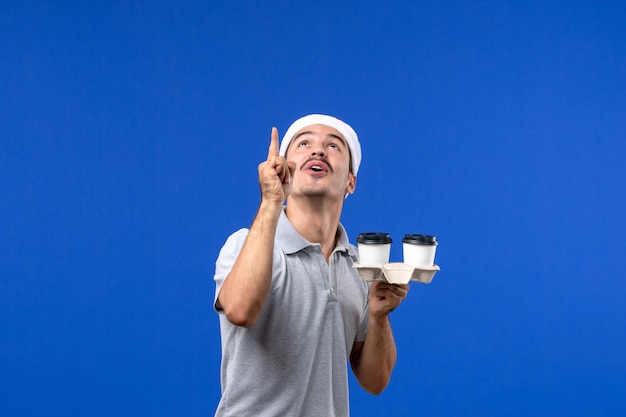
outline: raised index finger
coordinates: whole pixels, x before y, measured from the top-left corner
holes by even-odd
[[[268,160],[272,157],[276,157],[279,155],[278,136],[278,131],[276,127],[272,128],[271,136],[271,140],[268,152]]]

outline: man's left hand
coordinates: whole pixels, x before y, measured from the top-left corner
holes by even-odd
[[[370,314],[379,317],[385,316],[398,307],[398,306],[406,297],[409,290],[409,284],[392,284],[382,281],[375,281],[370,285],[369,308]]]

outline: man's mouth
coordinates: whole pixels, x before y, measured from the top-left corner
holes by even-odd
[[[309,170],[315,173],[319,173],[332,172],[332,170],[328,164],[322,161],[318,160],[309,160],[303,165],[302,169],[307,170]]]

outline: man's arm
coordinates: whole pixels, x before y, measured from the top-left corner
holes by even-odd
[[[409,289],[409,285],[396,285],[378,281],[373,283],[370,288],[368,326],[367,334],[364,342],[356,342],[353,347],[350,358],[352,369],[359,383],[364,389],[372,394],[380,394],[388,384],[396,361],[396,348],[389,319],[389,313],[395,309],[406,296]]]
[[[228,320],[235,325],[250,327],[254,325],[263,308],[269,292],[272,277],[273,251],[276,229],[284,201],[289,193],[291,184],[291,177],[295,168],[293,164],[288,164],[284,157],[278,156],[278,131],[273,127],[271,141],[268,153],[268,159],[260,164],[258,168],[261,193],[261,203],[242,249],[229,274],[225,279],[220,291],[217,302],[218,307],[223,309]]]

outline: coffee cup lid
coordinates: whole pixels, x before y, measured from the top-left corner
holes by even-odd
[[[368,244],[388,244],[393,242],[389,234],[385,233],[375,232],[367,232],[365,233],[360,233],[356,239],[357,243]]]
[[[420,245],[439,245],[435,236],[420,234],[406,234],[402,240],[403,243],[415,244]]]

